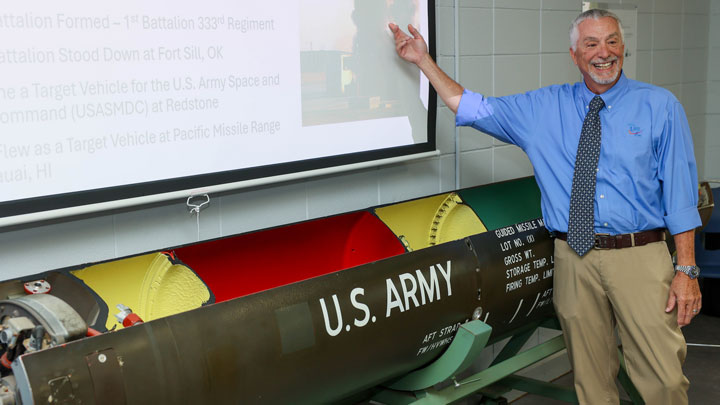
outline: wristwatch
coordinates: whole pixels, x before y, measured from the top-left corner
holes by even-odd
[[[699,276],[700,272],[700,270],[699,266],[695,265],[675,265],[675,269],[676,271],[680,271],[686,274],[691,278],[689,279],[695,279]]]

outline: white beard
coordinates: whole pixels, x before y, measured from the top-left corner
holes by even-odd
[[[613,83],[617,78],[620,72],[619,66],[616,62],[613,66],[611,72],[611,77],[601,77],[597,75],[593,70],[593,63],[603,63],[611,61],[616,61],[617,57],[612,58],[607,58],[609,60],[591,61],[588,67],[588,72],[593,81],[594,81],[598,84],[604,85]]]

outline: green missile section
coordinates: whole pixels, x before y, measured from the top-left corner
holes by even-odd
[[[533,176],[521,179],[491,184],[459,191],[457,192],[463,202],[473,210],[488,230],[494,230],[512,224],[523,222],[542,217],[540,202],[541,194]]]

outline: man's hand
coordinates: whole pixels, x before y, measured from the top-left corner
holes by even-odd
[[[671,312],[676,305],[678,309],[678,325],[682,327],[689,324],[694,316],[698,314],[701,308],[701,295],[698,280],[692,280],[686,274],[681,272],[677,272],[672,282],[670,289],[669,298],[667,303],[666,312]]]
[[[417,64],[419,64],[428,53],[427,46],[420,32],[411,25],[408,25],[408,30],[412,36],[412,37],[406,34],[394,23],[389,23],[389,27],[394,36],[397,54],[405,60]]]
[[[420,70],[424,73],[443,101],[454,113],[456,113],[464,90],[461,86],[440,69],[430,56],[428,52],[427,46],[421,34],[412,25],[408,25],[408,29],[412,37],[406,34],[394,23],[387,24],[394,36],[397,54],[403,59],[417,65]]]
[[[682,327],[689,324],[694,316],[698,314],[701,308],[701,296],[698,279],[692,280],[684,273],[677,271],[670,287],[670,291],[666,307],[666,312],[671,312],[677,305],[678,313],[678,325]],[[694,230],[690,230],[674,235],[673,234],[676,247],[677,257],[677,264],[682,265],[695,265],[694,244]]]

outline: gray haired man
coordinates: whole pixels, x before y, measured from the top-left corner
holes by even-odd
[[[626,78],[622,71],[624,48],[622,26],[616,15],[599,9],[582,13],[572,24],[570,55],[584,79],[577,83],[551,86],[511,96],[486,97],[463,88],[444,73],[429,56],[424,40],[416,29],[409,25],[410,36],[391,23],[399,57],[415,64],[425,73],[441,98],[456,115],[456,125],[468,125],[524,149],[532,163],[542,195],[541,202],[545,225],[556,235],[555,246],[554,304],[563,329],[575,375],[575,387],[581,404],[619,403],[619,396],[614,380],[619,368],[615,327],[621,340],[629,375],[647,404],[687,404],[688,381],[681,371],[687,349],[680,327],[688,324],[700,309],[701,302],[694,256],[694,229],[701,224],[697,209],[697,172],[688,120],[678,100],[668,90]],[[673,236],[677,250],[677,267],[673,264],[663,238],[666,228]]]

